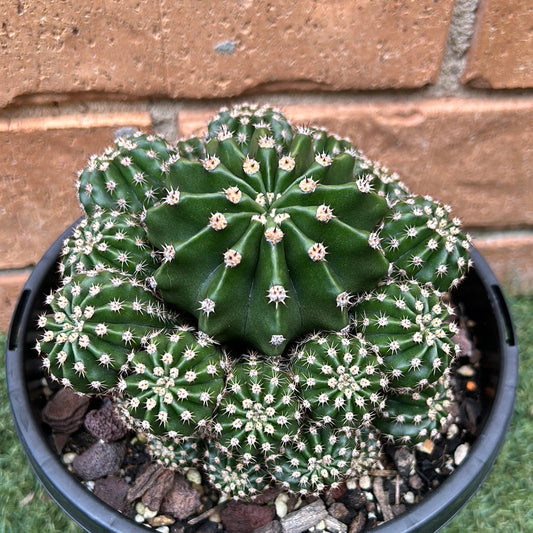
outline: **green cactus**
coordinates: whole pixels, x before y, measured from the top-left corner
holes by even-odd
[[[383,437],[401,444],[416,444],[435,437],[441,431],[445,429],[451,418],[450,407],[453,396],[453,392],[445,378],[441,378],[435,386],[419,391],[411,391],[396,392],[389,395],[386,406],[379,414],[374,421],[374,425],[381,433]]]
[[[140,217],[147,208],[158,201],[164,186],[165,177],[173,163],[180,158],[179,151],[159,136],[137,133],[132,136],[117,139],[114,146],[105,151],[101,156],[92,156],[87,167],[79,175],[77,186],[80,202],[87,215],[92,215],[99,210],[127,212]]]
[[[355,337],[334,333],[332,334],[316,334],[299,344],[292,355],[292,371],[302,397],[303,405],[308,411],[309,418],[323,424],[332,424],[338,426],[370,426],[374,410],[384,403],[383,389],[389,384],[382,370],[383,363],[380,357],[370,351]]]
[[[113,269],[133,276],[140,280],[148,279],[153,273],[159,264],[156,254],[147,241],[145,231],[139,224],[138,220],[126,213],[99,211],[89,218],[85,218],[75,227],[71,236],[65,240],[63,248],[60,268],[63,276],[70,276],[92,270],[106,270]]]
[[[259,359],[255,354],[251,354],[243,361],[236,362],[229,372],[225,391],[222,396],[214,422],[214,429],[220,449],[230,453],[245,464],[255,461],[258,456],[266,457],[275,456],[284,444],[294,438],[298,431],[298,425],[300,405],[294,391],[294,385],[289,375],[277,361]]]
[[[274,109],[268,106],[261,106],[253,104],[243,104],[230,108],[223,108],[218,113],[207,125],[207,138],[223,140],[227,136],[233,137],[243,153],[247,154],[249,149],[253,146],[250,142],[256,130],[260,129],[265,131],[265,135],[272,138],[276,149],[280,152],[284,151],[290,147],[293,136],[293,129],[287,119],[278,109]]]
[[[470,266],[468,251],[470,247],[470,236],[461,233],[461,222],[458,218],[449,219],[451,208],[434,201],[429,197],[411,197],[396,202],[391,213],[386,218],[380,235],[386,256],[393,265],[393,274],[403,277],[416,279],[423,284],[430,284],[435,288],[444,292],[458,285]]]
[[[147,237],[163,254],[163,265],[154,273],[158,288],[164,300],[197,317],[199,329],[223,342],[236,342],[250,345],[267,355],[280,355],[289,342],[297,336],[315,329],[340,329],[348,324],[348,308],[353,294],[370,288],[387,273],[388,264],[380,251],[376,227],[387,211],[386,201],[361,187],[353,178],[355,159],[346,152],[335,156],[314,152],[312,138],[304,134],[295,134],[289,153],[279,156],[266,130],[256,129],[250,140],[251,147],[246,156],[232,137],[210,140],[207,146],[208,157],[201,162],[177,161],[170,172],[166,200],[146,212]]]
[[[354,326],[369,351],[373,351],[382,358],[385,372],[389,380],[389,387],[393,389],[419,389],[438,382],[442,375],[449,372],[449,367],[459,348],[452,339],[457,330],[457,326],[450,318],[453,314],[453,309],[441,300],[440,294],[432,289],[421,286],[414,281],[398,283],[389,280],[385,285],[361,298],[352,311],[355,317]]]
[[[458,349],[454,341],[456,326],[444,293],[458,284],[471,263],[468,253],[470,238],[460,232],[459,220],[449,218],[449,207],[412,195],[396,174],[367,158],[349,141],[316,127],[294,127],[279,111],[263,106],[245,105],[223,110],[208,124],[206,136],[183,139],[172,145],[156,135],[121,136],[101,157],[93,156],[77,181],[79,198],[86,215],[65,242],[59,270],[61,286],[47,297],[48,311],[38,319],[42,333],[36,346],[52,379],[83,394],[107,395],[119,408],[129,428],[146,434],[148,450],[155,461],[182,472],[196,464],[226,497],[252,499],[273,482],[299,494],[317,494],[375,466],[380,450],[380,439],[411,445],[433,437],[447,424],[453,392],[447,378]],[[184,325],[185,316],[196,323],[195,330]]]
[[[147,439],[147,444],[146,448],[153,460],[169,469],[184,472],[191,468],[201,464],[203,453],[203,439],[198,436],[183,438],[163,438],[149,433],[146,435]]]
[[[118,387],[123,393],[126,400],[123,404],[124,413],[128,418],[131,425],[144,431],[174,439],[189,436],[206,426],[211,418],[224,384],[223,358],[213,344],[204,335],[195,335],[188,327],[179,327],[170,331],[159,332],[146,339],[142,351],[134,352],[129,361],[133,372],[120,380]]]
[[[345,428],[338,430],[334,430],[316,425],[311,425],[302,432],[298,439],[288,444],[282,456],[275,461],[271,469],[276,480],[285,488],[293,492],[305,495],[318,494],[328,487],[334,488],[338,486],[340,482],[348,477],[361,475],[369,469],[376,465],[379,453],[380,445],[375,434],[370,431],[362,429],[356,431]]]
[[[259,462],[249,461],[245,463],[241,459],[237,458],[230,452],[222,451],[218,445],[209,440],[204,456],[204,462],[203,467],[211,484],[223,494],[227,497],[246,500],[256,496],[267,487],[271,479],[271,475],[266,470],[263,464]]]
[[[46,301],[52,313],[41,315],[38,326],[45,329],[36,346],[43,357],[43,363],[53,378],[81,393],[102,393],[117,386],[119,374],[127,370],[133,349],[140,344],[141,340],[154,330],[169,326],[177,318],[163,308],[159,300],[132,278],[110,271],[102,271],[72,276],[64,286],[49,295]]]

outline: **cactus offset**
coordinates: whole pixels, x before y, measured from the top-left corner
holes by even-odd
[[[133,426],[156,435],[162,435],[172,438],[188,437],[207,424],[211,417],[224,384],[221,356],[213,345],[201,335],[198,339],[187,327],[181,327],[171,331],[158,333],[145,340],[143,350],[135,353],[130,357],[131,374],[121,379],[118,386],[125,396],[124,411]]]
[[[382,440],[411,445],[436,436],[446,424],[453,393],[448,376],[458,349],[454,341],[456,325],[445,293],[458,284],[471,264],[468,253],[470,240],[446,206],[411,194],[396,174],[367,158],[349,141],[318,127],[295,127],[278,111],[264,106],[244,105],[222,110],[207,126],[206,136],[190,137],[171,145],[159,136],[139,134],[121,138],[100,156],[93,156],[78,178],[78,195],[86,215],[64,244],[59,270],[61,286],[47,298],[48,311],[38,319],[42,333],[36,346],[52,379],[81,393],[111,397],[131,430],[145,433],[154,460],[179,472],[198,465],[211,483],[227,497],[252,499],[273,482],[298,494],[316,494],[376,466]],[[184,326],[185,315],[194,327]]]
[[[119,374],[128,369],[133,349],[140,344],[142,339],[156,329],[168,327],[175,319],[150,292],[133,279],[115,272],[104,271],[76,275],[65,280],[65,285],[49,296],[47,302],[53,312],[40,316],[39,326],[45,330],[36,347],[44,358],[43,362],[53,378],[81,393],[102,393],[117,386]]]
[[[384,375],[382,359],[367,349],[357,338],[340,334],[316,335],[298,345],[292,357],[292,365],[291,369],[303,400],[303,406],[309,410],[309,417],[318,422],[340,426],[354,426],[369,425],[373,417],[373,413],[384,401],[382,390],[387,386],[387,380]]]
[[[384,370],[389,379],[389,386],[394,389],[411,389],[422,388],[435,383],[446,373],[458,349],[452,339],[457,330],[456,324],[449,319],[454,310],[441,301],[440,294],[432,289],[422,287],[414,281],[399,283],[390,282],[364,297],[354,306],[355,329],[362,337],[368,350],[379,354],[384,363]]]
[[[220,448],[238,458],[244,463],[255,461],[258,455],[266,458],[277,455],[282,447],[297,435],[300,405],[294,391],[293,382],[281,366],[275,361],[261,361],[254,355],[249,355],[246,360],[235,363],[229,374],[225,391],[220,402],[217,415],[214,421],[214,426]]]
[[[127,213],[97,211],[90,219],[84,218],[74,229],[72,235],[65,241],[62,252],[61,269],[63,276],[68,276],[94,270],[105,270],[114,269],[133,276],[141,280],[149,279],[159,264],[155,252],[147,242],[145,232],[136,219]]]
[[[85,212],[90,215],[101,209],[112,211],[116,210],[142,216],[145,209],[158,201],[163,187],[164,179],[171,165],[180,157],[179,150],[170,146],[162,137],[137,133],[130,137],[117,139],[115,145],[107,150],[100,156],[92,156],[87,167],[80,173],[77,185],[79,198]]]
[[[312,425],[303,431],[300,437],[287,446],[282,457],[276,460],[272,468],[275,479],[283,486],[293,492],[304,494],[318,494],[328,487],[336,488],[343,479],[352,476],[358,476],[376,465],[379,453],[379,442],[372,432],[364,430],[353,431],[346,428],[339,430],[334,430],[316,425]]]
[[[381,234],[383,248],[387,257],[393,266],[393,273],[402,277],[415,279],[424,284],[430,283],[434,287],[443,292],[458,284],[466,273],[470,265],[468,254],[470,243],[470,237],[461,233],[461,222],[458,218],[449,219],[450,207],[433,201],[430,197],[409,197],[394,204],[391,215],[386,216]]]

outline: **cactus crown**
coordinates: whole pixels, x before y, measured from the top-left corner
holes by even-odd
[[[86,215],[65,242],[60,264],[61,286],[47,298],[48,310],[38,321],[43,331],[36,346],[51,377],[83,394],[106,394],[114,400],[130,428],[147,433],[152,456],[170,468],[182,469],[201,463],[209,480],[221,491],[236,498],[250,498],[275,481],[294,492],[317,493],[373,466],[379,454],[381,438],[409,444],[433,437],[447,420],[451,391],[448,379],[450,365],[457,352],[452,308],[443,300],[444,293],[459,282],[469,266],[468,239],[446,205],[411,194],[394,173],[367,158],[349,142],[318,128],[292,126],[282,113],[272,108],[246,105],[222,110],[207,126],[206,138],[193,137],[171,145],[159,136],[139,134],[120,138],[101,156],[93,156],[78,178],[79,199]]]

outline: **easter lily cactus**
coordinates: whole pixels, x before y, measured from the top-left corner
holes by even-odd
[[[457,329],[447,293],[459,284],[470,266],[469,239],[447,205],[412,194],[396,175],[366,157],[350,142],[319,128],[293,126],[281,112],[267,106],[243,105],[221,110],[207,125],[205,135],[170,143],[159,136],[137,133],[119,139],[100,156],[93,156],[76,181],[84,216],[65,243],[60,261],[60,286],[46,298],[47,310],[39,319],[41,334],[36,345],[51,379],[82,394],[110,397],[131,429],[145,434],[152,457],[169,468],[181,470],[200,464],[207,478],[218,490],[234,498],[250,499],[273,483],[300,494],[317,494],[374,467],[385,440],[411,445],[436,436],[446,423],[453,392],[447,379],[459,346],[453,341]]]

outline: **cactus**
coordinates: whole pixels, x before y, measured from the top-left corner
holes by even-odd
[[[45,329],[36,346],[43,357],[43,363],[53,378],[81,393],[102,393],[117,386],[119,375],[128,369],[133,349],[140,344],[142,339],[156,329],[167,327],[175,320],[175,316],[163,308],[158,300],[146,289],[132,279],[118,273],[104,270],[100,272],[91,272],[67,278],[64,285],[45,300],[52,312],[39,317],[39,327]]]
[[[278,109],[274,109],[268,106],[260,106],[253,104],[242,104],[229,109],[223,107],[207,125],[207,139],[214,139],[226,136],[232,136],[246,155],[251,146],[250,141],[254,135],[256,129],[265,130],[266,134],[272,138],[276,149],[280,152],[287,150],[291,143],[293,136],[293,129],[287,119]]]
[[[230,452],[222,451],[218,445],[210,441],[204,454],[204,469],[211,484],[225,496],[237,499],[250,499],[257,495],[268,486],[271,476],[266,470],[264,466],[261,462],[249,461],[245,463],[237,458]]]
[[[91,215],[100,210],[127,212],[141,217],[145,209],[158,201],[163,188],[164,180],[169,168],[180,156],[178,149],[174,148],[159,136],[137,133],[130,137],[117,139],[114,146],[108,149],[100,156],[92,156],[87,167],[79,175],[77,185],[79,199],[86,214]]]
[[[447,424],[453,392],[448,375],[458,349],[454,341],[456,326],[445,293],[458,284],[471,264],[468,253],[470,241],[446,205],[411,194],[396,174],[365,157],[350,141],[317,127],[295,127],[277,110],[252,104],[223,110],[208,124],[205,136],[183,139],[172,145],[157,135],[124,134],[100,157],[93,156],[78,178],[78,193],[85,215],[64,244],[59,271],[61,286],[46,298],[47,311],[37,320],[42,331],[36,346],[51,378],[83,394],[108,396],[116,404],[129,428],[146,435],[148,450],[157,462],[182,472],[193,465],[202,468],[210,482],[228,498],[252,499],[273,482],[296,494],[318,494],[350,476],[356,477],[376,465],[382,440],[411,445],[433,437]]]
[[[84,218],[74,229],[72,234],[64,243],[60,268],[63,276],[69,276],[93,270],[116,270],[135,277],[140,280],[150,279],[159,263],[155,252],[146,240],[145,232],[136,219],[126,213],[98,211],[90,219]]]
[[[374,433],[364,430],[353,431],[346,428],[335,430],[313,424],[304,430],[299,438],[287,446],[282,457],[276,460],[273,470],[274,477],[284,487],[293,492],[305,495],[318,494],[328,487],[335,488],[345,478],[360,475],[376,465],[379,453],[380,445]]]
[[[203,452],[203,441],[200,437],[196,436],[184,438],[164,438],[147,433],[147,444],[146,448],[153,460],[169,469],[184,472],[190,468],[195,467],[201,463]]]
[[[244,361],[237,362],[229,373],[225,391],[220,402],[214,422],[214,428],[220,449],[225,452],[229,452],[246,464],[255,460],[259,455],[267,458],[278,454],[282,446],[294,438],[298,431],[298,425],[300,405],[294,391],[294,383],[278,362],[261,360],[251,353]]]
[[[434,387],[430,387],[420,391],[406,390],[390,394],[387,400],[386,408],[381,411],[373,422],[384,438],[403,444],[417,444],[429,439],[435,438],[438,433],[443,430],[450,421],[450,405],[454,394],[446,378],[441,378]]]
[[[331,424],[339,426],[368,426],[372,420],[374,410],[382,405],[384,399],[382,391],[388,383],[382,369],[383,363],[381,358],[367,349],[358,338],[336,333],[327,335],[316,334],[299,344],[292,356],[292,365],[291,369],[303,400],[303,405],[309,412],[309,418],[323,424]]]
[[[452,339],[457,330],[457,326],[450,318],[453,314],[453,309],[441,301],[440,294],[433,289],[422,287],[415,281],[399,283],[389,280],[385,285],[363,296],[353,309],[354,319],[354,329],[361,335],[368,350],[373,351],[382,358],[389,387],[393,389],[419,389],[435,383],[449,371],[449,367],[459,348]]]
[[[402,201],[398,201],[394,206],[391,214],[386,217],[381,234],[382,243],[386,256],[392,264],[394,274],[406,278],[413,278],[424,284],[430,284],[438,290],[445,292],[451,287],[457,286],[466,273],[470,265],[468,254],[470,243],[470,237],[461,233],[461,221],[456,218],[450,219],[451,208],[434,201],[429,197],[409,197]]]
[[[155,435],[162,435],[172,439],[190,436],[206,425],[212,416],[219,395],[224,384],[221,356],[211,342],[202,336],[197,337],[187,327],[183,326],[172,330],[157,333],[144,340],[143,350],[133,353],[129,362],[133,372],[120,380],[118,386],[127,400],[122,404],[124,413],[132,426]]]
[[[353,180],[355,160],[348,152],[335,155],[314,152],[312,138],[304,133],[295,134],[288,154],[279,156],[266,129],[257,128],[251,138],[248,154],[243,154],[234,138],[228,135],[209,141],[206,147],[209,156],[201,162],[177,161],[169,175],[166,199],[160,204],[147,210],[146,219],[148,238],[164,255],[163,265],[154,273],[158,288],[164,300],[197,317],[199,329],[223,342],[245,343],[267,355],[280,355],[293,338],[314,329],[340,329],[348,324],[348,308],[353,294],[372,287],[387,272],[388,264],[380,250],[376,227],[387,211],[386,201],[366,189],[366,181]]]

